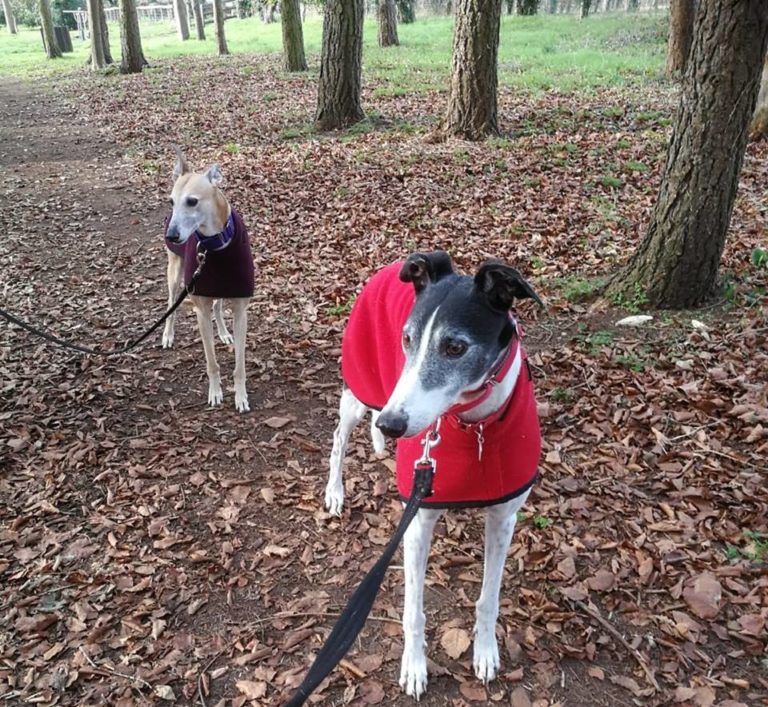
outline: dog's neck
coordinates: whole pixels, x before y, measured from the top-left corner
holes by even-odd
[[[512,363],[504,378],[493,387],[489,396],[477,406],[458,414],[458,418],[463,422],[472,424],[479,422],[494,415],[506,402],[513,393],[522,367],[522,352],[521,347],[517,346]]]
[[[231,213],[231,206],[221,190],[217,188],[213,193],[213,198],[207,210],[206,218],[197,229],[198,233],[206,237],[216,235],[222,232],[225,228]]]

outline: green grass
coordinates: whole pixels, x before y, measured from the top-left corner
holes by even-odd
[[[574,16],[503,17],[499,55],[499,80],[501,85],[537,91],[553,88],[568,90],[631,83],[660,75],[664,53],[664,15],[627,16],[620,14],[593,17],[583,23]],[[414,24],[399,26],[400,47],[381,49],[377,45],[375,20],[369,18],[365,21],[363,61],[364,79],[378,96],[399,96],[431,89],[445,89],[450,68],[453,24],[452,17],[418,18]],[[73,31],[74,52],[56,60],[47,60],[43,52],[38,29],[21,28],[17,36],[0,33],[0,74],[23,76],[46,74],[82,69],[89,56],[89,41],[82,42]],[[216,55],[212,25],[206,25],[207,40],[178,41],[172,22],[142,22],[141,29],[144,52],[149,61],[181,56]],[[226,24],[227,41],[232,54],[280,55],[282,48],[280,22],[267,25],[255,17],[242,20],[228,20]],[[316,73],[321,43],[322,19],[311,15],[304,24],[304,37],[312,78]],[[112,56],[119,61],[119,28],[110,24]]]

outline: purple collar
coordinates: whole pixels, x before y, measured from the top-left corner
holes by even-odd
[[[227,247],[233,238],[236,232],[236,227],[234,215],[234,211],[232,208],[230,215],[224,228],[220,233],[209,236],[205,236],[196,230],[194,235],[198,238],[198,248],[206,252],[219,251]]]

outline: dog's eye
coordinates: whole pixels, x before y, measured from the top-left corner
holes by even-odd
[[[411,338],[407,333],[403,333],[402,338],[402,345],[405,350],[409,349],[411,344]]]
[[[444,346],[444,350],[446,355],[451,358],[457,358],[463,355],[467,349],[467,344],[461,341],[447,341]]]
[[[193,207],[197,205],[199,200],[197,199],[199,198],[191,197],[187,197],[186,202],[187,206]]]

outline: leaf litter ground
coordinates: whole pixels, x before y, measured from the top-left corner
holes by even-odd
[[[424,704],[604,705],[751,705],[768,703],[765,621],[768,616],[766,452],[768,448],[766,276],[749,264],[749,252],[765,240],[768,147],[750,144],[724,263],[727,298],[702,311],[657,316],[641,329],[614,326],[643,302],[628,299],[621,308],[593,308],[578,299],[626,259],[643,231],[656,193],[675,96],[659,84],[581,94],[501,94],[500,119],[510,134],[482,145],[425,140],[445,104],[444,93],[378,98],[369,84],[363,97],[371,120],[346,134],[312,135],[313,81],[283,75],[272,58],[167,61],[140,76],[117,79],[79,76],[46,89],[5,80],[1,146],[3,306],[76,341],[109,347],[129,338],[165,309],[165,256],[160,236],[175,144],[183,144],[195,166],[219,161],[227,179],[226,193],[248,223],[260,274],[248,334],[248,385],[253,413],[236,415],[230,386],[222,409],[206,408],[203,354],[190,311],[181,316],[172,352],[154,345],[118,359],[72,356],[6,326],[0,343],[2,650],[0,693],[8,704],[279,704],[301,677],[355,583],[376,558],[399,518],[389,458],[374,457],[363,425],[350,446],[346,470],[347,504],[341,519],[323,513],[322,498],[339,389],[338,356],[344,321],[357,291],[371,272],[417,248],[447,247],[468,273],[485,257],[503,258],[528,274],[549,305],[544,313],[521,307],[536,376],[544,440],[541,476],[519,525],[504,578],[499,634],[503,666],[498,680],[485,688],[472,676],[469,640],[482,571],[482,520],[476,512],[450,513],[438,527],[425,588],[431,680]],[[320,704],[412,704],[398,690],[402,569],[395,561],[361,639],[317,696]],[[232,352],[219,345],[225,385],[231,386]]]

